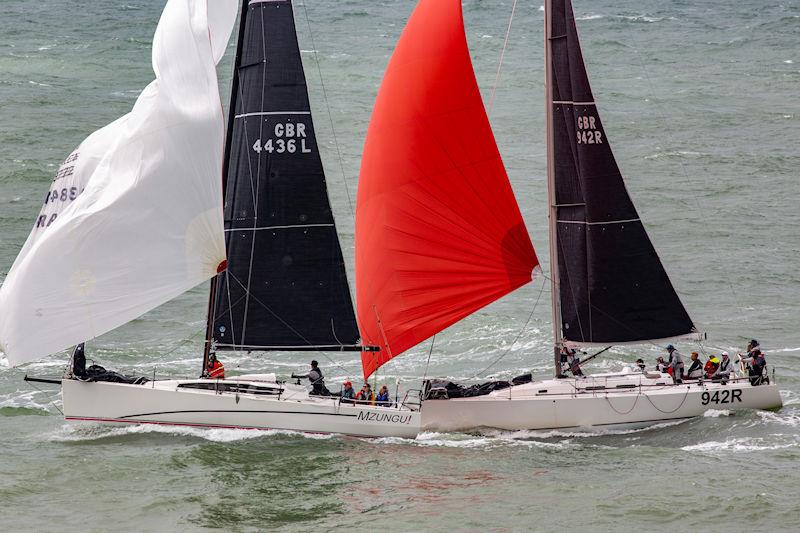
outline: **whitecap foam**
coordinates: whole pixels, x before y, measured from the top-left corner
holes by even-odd
[[[681,449],[685,451],[696,451],[713,455],[729,452],[745,452],[774,450],[792,448],[800,446],[797,441],[791,442],[770,442],[763,438],[757,437],[740,437],[738,438],[731,438],[724,441],[709,441],[682,447]]]
[[[502,446],[516,446],[533,447],[549,449],[563,449],[572,445],[569,441],[555,442],[546,442],[534,440],[525,440],[510,437],[517,432],[498,433],[497,435],[473,436],[461,434],[454,434],[430,432],[421,432],[413,442],[417,445],[424,446],[462,448],[488,448]]]
[[[28,390],[22,391],[18,391],[0,396],[0,408],[6,407],[15,408],[23,408],[47,411],[57,398],[60,393],[56,391],[38,390]]]
[[[327,434],[310,434],[287,430],[274,430],[215,428],[202,428],[183,426],[178,426],[147,424],[134,424],[123,426],[118,426],[90,423],[66,424],[54,434],[50,435],[49,440],[55,442],[69,442],[92,441],[128,435],[147,434],[151,433],[193,437],[212,442],[223,443],[233,442],[273,436],[290,436],[321,440],[331,439],[335,435]]]
[[[769,422],[792,427],[800,427],[800,414],[792,412],[785,412],[775,413],[767,411],[756,411],[757,415],[765,422]]]
[[[719,410],[715,409],[710,409],[705,411],[703,415],[705,417],[712,418],[716,418],[724,416],[730,416],[733,414],[732,411],[724,409]]]

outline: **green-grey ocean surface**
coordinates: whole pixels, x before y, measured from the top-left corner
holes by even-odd
[[[716,411],[688,422],[635,432],[607,432],[591,436],[558,432],[501,432],[491,435],[423,434],[415,441],[308,436],[285,432],[67,425],[58,413],[59,391],[23,383],[24,374],[60,374],[66,357],[62,354],[18,369],[0,368],[0,499],[4,507],[0,530],[74,531],[251,530],[530,530],[797,530],[800,517],[800,273],[800,186],[798,182],[800,130],[800,3],[796,0],[574,0],[586,61],[606,128],[633,197],[677,289],[698,326],[709,333],[708,346],[736,351],[752,336],[760,339],[776,372],[786,407],[777,413]],[[163,0],[2,1],[0,20],[0,279],[5,275],[28,234],[58,163],[89,133],[127,112],[141,89],[151,80],[150,45]],[[352,268],[353,220],[349,198],[355,197],[360,153],[373,100],[391,51],[413,5],[412,1],[308,0],[296,5],[297,23],[333,204],[344,249]],[[539,257],[547,265],[541,0],[519,0],[491,115],[496,137]],[[437,336],[428,373],[466,381],[506,352],[489,375],[506,378],[529,370],[543,377],[550,374],[550,319],[548,286],[521,335],[545,279],[541,278]],[[208,287],[202,286],[89,344],[90,357],[111,368],[161,377],[197,375]],[[488,105],[513,0],[464,0],[465,23],[477,77]],[[274,370],[284,376],[303,367],[310,355],[271,353],[223,357],[229,371]],[[429,343],[385,366],[378,379],[415,386],[424,370]],[[616,348],[591,367],[611,370],[640,356],[654,361],[658,346]],[[319,355],[331,383],[360,375],[357,354],[334,355],[339,367]],[[218,71],[227,95],[234,43]]]

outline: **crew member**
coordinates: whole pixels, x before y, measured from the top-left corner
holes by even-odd
[[[210,379],[225,379],[224,367],[222,363],[218,361],[216,355],[212,353],[209,357],[207,368],[207,377]]]
[[[643,360],[643,359],[640,358],[636,360],[636,365],[641,372],[644,373],[646,372],[646,366]]]
[[[748,375],[752,386],[756,386],[766,382],[769,383],[769,379],[766,375],[766,367],[767,363],[763,354],[756,343],[754,347],[750,347],[747,357],[741,358],[741,361],[748,364]],[[750,342],[754,343],[757,341],[752,341]]]
[[[580,359],[575,349],[570,348],[566,346],[562,346],[561,351],[561,362],[566,364],[566,369],[570,371],[575,377],[581,377],[584,375],[580,367]]]
[[[698,352],[691,352],[690,359],[691,357],[691,364],[687,372],[687,379],[700,379],[703,375],[703,365],[699,358]]]
[[[72,373],[74,377],[82,378],[86,376],[86,366],[85,347],[84,343],[81,343],[76,346],[74,350],[72,359],[73,363],[72,368]]]
[[[355,392],[350,381],[345,381],[343,384],[343,389],[341,393],[341,398],[343,402],[353,403],[351,402],[355,397]]]
[[[756,350],[760,350],[760,346],[758,341],[755,339],[751,339],[748,344],[746,349],[747,355],[747,357],[752,357],[754,351]]]
[[[663,358],[664,357],[659,356],[656,361],[656,370],[661,373],[663,373],[667,371],[667,365]]]
[[[370,404],[374,404],[374,395],[369,384],[365,382],[361,390],[357,393],[355,398],[357,402]]]
[[[670,357],[669,362],[669,366],[672,370],[672,375],[674,383],[682,383],[684,374],[684,360],[682,354],[680,354],[671,343],[666,348]]]
[[[320,370],[319,365],[316,361],[311,361],[311,370],[308,371],[308,374],[292,374],[292,378],[307,379],[311,382],[311,394],[315,394],[318,396],[330,396],[331,393],[325,385],[325,379],[322,374],[322,370]]]
[[[712,377],[713,381],[721,381],[724,385],[728,380],[733,370],[733,365],[730,359],[727,351],[723,351],[721,355],[721,360],[718,367]]]
[[[720,364],[720,360],[715,355],[711,355],[705,365],[704,370],[706,378],[711,379],[716,371]]]
[[[391,402],[390,400],[388,388],[386,385],[382,385],[376,397],[375,396],[375,401],[376,405],[381,406],[391,406]]]

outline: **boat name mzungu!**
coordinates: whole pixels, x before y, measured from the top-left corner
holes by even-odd
[[[403,424],[409,424],[412,417],[411,415],[405,415],[386,413],[366,412],[360,411],[357,418],[359,420],[377,422],[387,422]]]

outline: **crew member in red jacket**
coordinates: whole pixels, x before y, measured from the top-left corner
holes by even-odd
[[[224,369],[224,365],[218,361],[215,354],[210,354],[207,369],[207,377],[210,379],[225,379]]]

